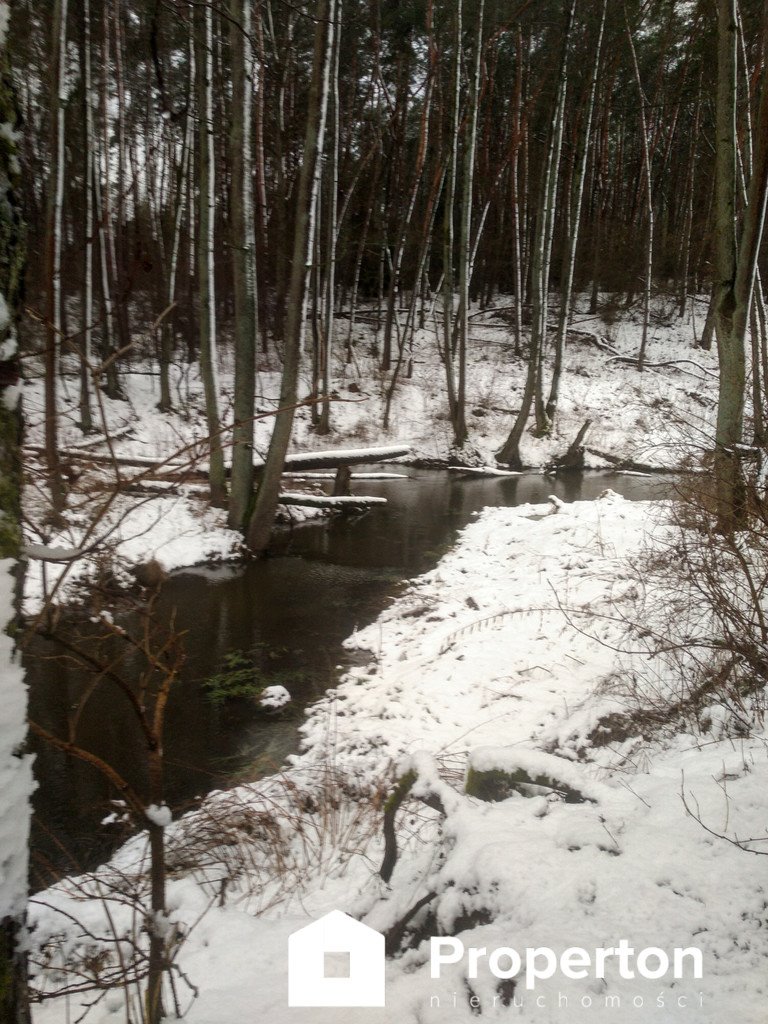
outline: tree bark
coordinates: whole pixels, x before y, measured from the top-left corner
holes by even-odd
[[[17,193],[20,184],[19,155],[16,141],[20,118],[2,41],[0,41],[0,123],[11,127],[0,150],[0,176],[3,182],[3,201],[0,205],[0,292],[7,314],[0,330],[0,540],[0,690],[4,720],[4,738],[0,744],[0,818],[12,824],[12,840],[26,843],[31,817],[29,798],[33,788],[31,758],[19,750],[26,734],[26,689],[11,637],[6,631],[19,611],[17,602],[21,584],[19,558],[21,463],[20,459],[21,409],[13,394],[20,375],[17,332],[25,258],[24,230]],[[4,849],[0,853],[4,876],[3,893],[8,897],[0,902],[0,1024],[29,1024],[30,1016],[26,979],[26,958],[17,941],[22,927],[27,896],[28,859]]]
[[[542,382],[542,363],[547,325],[549,272],[557,192],[557,184],[562,142],[564,108],[567,85],[567,64],[571,30],[575,9],[575,0],[572,0],[567,13],[559,75],[544,171],[536,220],[536,230],[532,258],[532,322],[528,369],[520,409],[506,441],[496,458],[514,469],[522,468],[520,443],[536,398],[537,426],[543,433],[546,429],[546,416],[543,403]]]
[[[52,27],[53,36],[51,141],[52,165],[48,188],[48,201],[46,254],[48,295],[46,328],[44,409],[45,413],[45,446],[50,496],[54,516],[59,517],[65,502],[58,448],[58,408],[57,385],[62,334],[62,297],[61,280],[62,220],[65,162],[65,134],[67,35],[67,0],[55,0]]]
[[[236,530],[247,526],[247,516],[253,495],[253,450],[257,324],[255,249],[251,139],[251,118],[253,87],[253,54],[250,40],[251,26],[251,0],[230,0],[232,67],[232,117],[230,135],[230,156],[232,168],[231,195],[231,217],[235,318],[234,417],[229,525]]]
[[[284,357],[279,406],[261,480],[247,534],[247,544],[254,553],[263,553],[268,545],[279,495],[281,474],[291,437],[297,396],[299,370],[304,338],[310,256],[314,249],[315,219],[319,188],[320,164],[324,143],[329,87],[330,60],[335,20],[335,0],[317,0],[313,63],[308,106],[305,142],[299,182],[291,273],[286,312]]]
[[[458,367],[456,397],[453,421],[454,445],[462,448],[468,436],[466,418],[466,376],[468,345],[468,326],[470,295],[470,281],[472,268],[471,233],[474,176],[476,151],[483,41],[484,0],[480,0],[478,7],[474,60],[468,100],[468,124],[465,144],[460,222],[459,251]]]
[[[90,0],[83,0],[82,17],[82,42],[81,57],[83,81],[83,106],[85,141],[83,171],[83,182],[85,197],[85,234],[82,347],[80,353],[80,426],[85,434],[93,430],[91,398],[92,376],[93,296],[93,237],[94,233],[93,154],[93,118],[91,20]]]
[[[651,156],[646,115],[646,99],[632,33],[625,11],[626,30],[632,59],[633,70],[638,92],[641,137],[643,160],[643,176],[646,205],[646,241],[642,338],[638,355],[637,369],[642,372],[645,363],[650,321],[650,313],[654,241],[654,210],[653,201]]]
[[[218,379],[214,269],[215,173],[213,106],[213,15],[210,5],[206,3],[196,8],[198,56],[197,60],[199,127],[199,191],[198,248],[200,327],[199,327],[201,372],[204,390],[207,426],[209,437],[209,482],[211,503],[222,508],[226,503],[226,485],[218,402],[219,391]]]
[[[561,291],[561,303],[555,347],[554,364],[549,396],[546,407],[546,417],[550,424],[554,423],[559,397],[559,392],[564,362],[567,333],[570,317],[574,273],[578,243],[584,187],[589,152],[594,106],[601,56],[608,1],[604,0],[597,39],[582,139],[573,184],[571,200],[571,232],[564,249],[564,261]]]

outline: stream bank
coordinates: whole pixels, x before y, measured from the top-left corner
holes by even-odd
[[[536,473],[500,478],[462,478],[443,471],[408,468],[408,480],[358,481],[353,490],[386,497],[389,504],[359,517],[308,522],[279,534],[275,557],[255,562],[201,566],[173,574],[164,587],[159,611],[167,618],[175,611],[178,628],[186,631],[187,661],[169,707],[166,744],[166,800],[177,813],[213,789],[272,773],[298,748],[303,709],[321,697],[356,660],[342,645],[347,636],[373,622],[399,591],[399,584],[432,568],[454,542],[458,531],[485,507],[545,502],[551,493],[566,502],[595,498],[608,487],[629,499],[665,498],[674,488],[673,478],[596,472],[552,478]],[[41,883],[48,883],[55,872],[71,872],[98,864],[125,836],[117,827],[100,824],[114,810],[108,785],[94,769],[40,743],[35,743],[38,788],[34,798],[34,859]],[[109,760],[140,790],[144,784],[140,740],[132,719],[107,688],[91,700],[80,727],[83,745]],[[29,648],[27,660],[31,717],[56,734],[64,735],[69,715],[88,681],[73,665],[50,660],[51,652],[41,640]],[[244,652],[269,682],[285,683],[295,699],[288,714],[279,718],[266,717],[253,700],[238,699],[216,708],[201,684],[220,670],[226,653]]]

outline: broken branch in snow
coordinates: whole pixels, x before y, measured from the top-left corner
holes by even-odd
[[[683,368],[682,364],[689,364],[695,367],[705,375],[717,379],[718,375],[709,370],[696,361],[688,359],[678,359],[644,364],[646,369],[661,369],[671,367],[679,367],[681,371],[690,375],[699,380],[704,379]],[[632,364],[636,363],[636,358],[619,355],[616,355],[607,361],[628,364]]]
[[[744,852],[751,853],[760,856],[768,856],[768,850],[760,850],[754,849],[748,844],[768,842],[768,835],[761,837],[753,837],[742,839],[718,832],[706,825],[702,819],[698,806],[698,802],[693,798],[697,805],[695,813],[689,806],[685,793],[685,779],[683,774],[681,780],[681,799],[686,812],[709,834],[715,838],[723,840]]]

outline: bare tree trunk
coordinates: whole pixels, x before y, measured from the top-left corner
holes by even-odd
[[[517,36],[517,53],[514,98],[514,125],[513,130],[515,134],[511,170],[512,194],[512,229],[514,252],[514,321],[515,355],[519,356],[522,351],[523,262],[522,241],[523,228],[521,214],[520,185],[520,152],[522,141],[522,117],[521,113],[522,95],[522,75],[523,53],[522,32],[518,25]]]
[[[646,115],[646,99],[631,29],[625,12],[626,31],[631,53],[633,69],[638,92],[640,124],[643,159],[644,187],[646,202],[646,253],[644,287],[643,326],[641,343],[638,355],[637,368],[641,372],[644,368],[649,333],[654,239],[654,217],[650,144]]]
[[[181,237],[188,196],[189,181],[192,176],[193,148],[193,129],[195,112],[194,99],[195,66],[194,35],[190,31],[189,48],[189,85],[187,97],[187,108],[181,158],[179,168],[170,262],[166,298],[168,311],[175,305],[178,273],[178,263],[181,246]],[[174,333],[172,317],[165,318],[160,328],[159,365],[160,391],[159,409],[164,412],[171,411],[173,404],[170,385],[170,370],[174,345]]]
[[[469,290],[472,266],[471,233],[475,160],[477,144],[477,133],[483,41],[484,0],[480,0],[478,7],[473,74],[470,81],[467,136],[465,141],[459,247],[458,367],[456,399],[453,421],[454,445],[462,448],[468,435],[466,420],[466,377],[468,342],[468,326],[470,295]]]
[[[519,447],[533,405],[536,398],[537,426],[546,431],[546,418],[543,402],[542,381],[543,367],[542,362],[547,328],[549,272],[563,131],[564,107],[567,88],[567,64],[571,30],[575,9],[575,0],[572,1],[567,13],[557,91],[555,97],[552,126],[550,132],[544,175],[541,187],[535,239],[532,257],[532,326],[528,368],[520,409],[509,435],[496,458],[514,468],[521,468],[522,464]]]
[[[288,136],[286,130],[286,100],[289,72],[289,57],[292,51],[294,31],[297,15],[289,14],[287,21],[284,49],[285,57],[281,68],[276,100],[275,167],[276,184],[274,209],[277,227],[276,278],[274,326],[276,338],[284,340],[287,296],[290,275],[287,256],[288,234],[288,190],[287,157],[285,150],[285,142]]]
[[[94,153],[94,191],[97,221],[99,225],[99,238],[104,328],[102,334],[102,358],[108,363],[105,375],[105,393],[114,400],[121,397],[117,358],[112,358],[117,350],[115,335],[117,321],[114,292],[116,280],[112,227],[111,203],[110,114],[109,78],[110,55],[108,11],[105,0],[102,15],[102,68],[101,91],[102,135],[98,153]],[[104,172],[104,181],[102,186],[102,164]]]
[[[264,147],[264,119],[266,60],[261,2],[256,14],[255,23],[258,64],[258,84],[255,107],[255,163],[257,206],[256,258],[256,265],[263,268],[268,253],[268,212]],[[257,317],[262,337],[262,353],[267,354],[269,350],[269,327],[266,298],[266,288],[254,283],[257,299]]]
[[[332,358],[335,333],[336,259],[338,236],[339,140],[339,67],[341,32],[342,0],[336,0],[336,8],[332,54],[331,83],[329,98],[331,134],[331,148],[329,164],[326,258],[324,285],[324,294],[321,399],[321,412],[317,428],[319,434],[328,434],[330,430],[330,401]]]
[[[538,218],[542,226],[542,232],[539,252],[534,254],[534,276],[532,294],[532,342],[531,360],[535,364],[534,391],[535,431],[537,436],[547,434],[551,428],[545,409],[543,386],[544,364],[548,327],[548,308],[551,255],[554,236],[558,179],[561,160],[568,81],[568,52],[576,4],[573,0],[567,14],[558,87],[558,97],[545,179],[546,187],[543,193],[543,202]]]
[[[452,101],[451,120],[449,128],[450,150],[445,189],[443,233],[443,359],[446,375],[447,396],[451,422],[455,424],[457,411],[456,381],[453,355],[454,293],[454,213],[456,186],[458,171],[458,142],[461,106],[461,73],[463,0],[457,0],[455,12],[455,49],[452,73]]]
[[[561,290],[561,303],[555,347],[554,364],[549,396],[546,407],[546,417],[550,424],[554,422],[559,398],[559,390],[563,368],[567,333],[569,320],[583,197],[589,151],[594,106],[608,1],[604,0],[595,51],[589,95],[587,103],[584,129],[571,196],[571,232],[564,249],[564,263]]]
[[[62,334],[62,289],[61,284],[62,218],[65,163],[66,64],[67,60],[67,0],[55,0],[53,16],[52,74],[53,78],[52,113],[52,165],[48,189],[47,242],[47,275],[48,297],[45,360],[45,447],[51,503],[55,517],[61,513],[65,504],[58,447],[58,413],[57,384]]]
[[[80,356],[80,426],[84,433],[93,431],[93,420],[91,407],[93,314],[93,249],[94,233],[93,144],[94,129],[93,122],[91,28],[90,0],[83,0],[82,19],[82,44],[81,55],[83,82],[83,107],[85,136],[83,178],[85,198],[85,232],[82,346]]]
[[[22,568],[18,560],[21,531],[21,409],[16,388],[20,375],[17,333],[25,265],[24,230],[18,193],[21,182],[20,155],[16,139],[21,137],[21,122],[3,38],[0,42],[0,123],[8,127],[0,154],[0,177],[4,183],[3,201],[0,205],[0,295],[5,314],[0,332],[0,564],[0,692],[4,727],[0,743],[0,792],[2,796],[4,841],[10,837],[16,849],[2,849],[2,890],[0,898],[0,1024],[29,1024],[30,1015],[23,927],[28,890],[27,840],[31,818],[30,795],[33,791],[32,758],[23,751],[26,730],[27,696],[23,670],[19,663],[12,632],[16,625]]]
[[[309,261],[314,247],[315,219],[319,188],[320,162],[323,151],[329,88],[330,61],[335,21],[335,0],[318,0],[316,15],[313,64],[308,105],[305,141],[299,182],[290,287],[287,304],[284,358],[279,408],[275,420],[271,441],[247,534],[247,543],[254,553],[263,553],[268,545],[279,495],[280,481],[291,436],[297,395],[299,369],[305,328]]]
[[[346,363],[351,364],[353,357],[353,334],[355,325],[360,277],[361,269],[367,241],[380,179],[381,159],[376,159],[371,180],[370,200],[366,206],[365,220],[358,243],[354,267],[349,313],[349,323],[346,344]]]
[[[255,289],[255,251],[251,131],[253,83],[253,54],[250,40],[251,28],[251,0],[230,0],[232,68],[232,108],[230,138],[230,156],[232,168],[231,197],[231,219],[235,313],[235,338],[234,417],[229,525],[236,530],[247,526],[247,515],[253,496],[253,459],[256,345],[257,341],[257,307]]]
[[[129,283],[126,271],[127,267],[125,160],[126,154],[125,123],[125,89],[123,67],[122,13],[120,0],[114,0],[113,9],[114,39],[114,71],[116,87],[117,109],[116,119],[117,141],[116,194],[114,232],[111,237],[113,246],[114,276],[117,297],[116,310],[116,320],[121,349],[128,345],[131,339],[129,309]],[[153,180],[150,172],[147,180]],[[148,157],[152,161],[151,149]]]
[[[197,39],[199,50],[197,61],[199,126],[199,211],[198,250],[200,325],[199,329],[201,374],[203,382],[210,451],[209,460],[209,482],[211,503],[222,508],[226,503],[226,485],[218,402],[219,395],[214,274],[215,169],[214,152],[213,91],[213,16],[211,6],[207,3],[196,9],[198,30]]]
[[[768,194],[768,65],[764,66],[754,163],[740,240],[736,229],[737,165],[737,0],[718,0],[718,75],[716,121],[716,228],[715,233],[716,267],[715,316],[720,372],[720,383],[715,444],[715,475],[719,520],[723,529],[732,529],[740,520],[744,511],[743,484],[737,447],[742,442],[746,369],[745,336],[752,301],[759,249],[764,227]]]
[[[681,319],[685,316],[689,291],[689,279],[691,259],[691,243],[694,218],[694,211],[696,156],[696,147],[698,142],[700,119],[702,83],[700,76],[689,156],[689,173],[687,183],[687,197],[685,219],[681,251],[680,289],[679,312]]]

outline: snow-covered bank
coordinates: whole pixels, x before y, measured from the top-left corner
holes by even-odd
[[[172,366],[173,412],[158,412],[159,381],[150,364],[138,363],[121,378],[126,400],[100,399],[112,444],[97,436],[84,437],[79,426],[77,367],[65,358],[69,369],[60,394],[60,448],[95,454],[99,461],[63,460],[70,493],[64,528],[50,528],[42,458],[44,403],[41,379],[27,380],[23,389],[30,471],[25,496],[28,541],[64,549],[91,548],[91,556],[68,566],[56,600],[72,599],[77,581],[92,579],[108,564],[113,577],[125,584],[133,566],[154,557],[167,571],[212,559],[238,557],[240,536],[227,529],[224,516],[205,502],[206,427],[201,383],[196,365]],[[557,422],[548,437],[523,436],[522,453],[525,464],[540,468],[565,451],[587,419],[591,420],[586,465],[599,469],[625,459],[667,470],[697,466],[701,451],[710,447],[717,386],[715,354],[692,348],[706,306],[698,302],[698,323],[657,310],[649,351],[651,367],[641,374],[630,361],[637,353],[642,328],[633,312],[618,311],[612,324],[580,312],[570,341]],[[385,431],[383,419],[389,376],[381,373],[372,352],[376,332],[361,325],[355,335],[355,360],[348,366],[339,353],[334,369],[330,438],[314,433],[308,407],[298,409],[293,442],[294,451],[404,443],[413,447],[413,458],[431,464],[447,462],[453,440],[446,407],[444,374],[432,329],[421,331],[412,376],[402,376],[395,391],[389,426]],[[470,443],[481,461],[492,464],[518,410],[525,377],[525,362],[514,355],[508,315],[502,307],[472,314],[467,403]],[[255,451],[258,458],[267,450],[279,388],[279,362],[274,356],[259,369]],[[111,455],[148,464],[163,460],[186,464],[189,477],[172,488],[136,464],[116,471],[109,463]],[[62,564],[49,563],[46,570],[33,562],[27,575],[27,611],[34,610],[62,572]],[[220,372],[222,420],[232,422],[232,370],[230,349],[222,345]],[[307,369],[302,383],[301,398],[310,394],[311,382]],[[302,519],[308,511],[291,509],[290,519]]]
[[[663,683],[664,663],[626,651],[628,623],[649,613],[642,558],[671,535],[664,506],[626,502],[608,492],[600,501],[485,510],[434,570],[413,582],[378,621],[349,640],[369,661],[349,672],[337,691],[310,709],[304,729],[305,748],[287,775],[210,797],[199,811],[172,827],[169,899],[173,919],[185,930],[208,908],[180,950],[180,966],[201,992],[186,1018],[193,1024],[223,1024],[251,1017],[287,1024],[292,1021],[415,1024],[470,1021],[478,1004],[487,1019],[634,1021],[760,1024],[764,1019],[764,958],[768,954],[764,862],[711,834],[685,811],[682,795],[708,828],[742,838],[765,836],[766,737],[758,731],[749,738],[680,733],[662,739],[600,728],[625,710],[617,691],[628,673],[655,672]],[[287,936],[332,907],[346,910],[386,933],[421,899],[424,905],[403,929],[398,951],[387,963],[387,1010],[290,1010],[286,1004]],[[615,947],[622,938],[635,948],[700,947],[704,958],[704,978],[623,979],[611,964],[604,982],[556,977],[541,981],[534,992],[504,989],[481,967],[478,978],[468,978],[466,962],[450,967],[440,980],[430,979],[427,936],[458,935],[468,947]],[[399,856],[389,885],[379,879],[381,786],[409,766],[418,772],[417,790],[440,789],[445,815],[408,801],[398,819]],[[491,803],[463,793],[469,763],[477,773],[492,768],[553,776],[586,799],[572,803],[544,790]],[[37,941],[63,927],[55,955],[76,949],[76,931],[49,909],[36,909]],[[102,934],[102,907],[69,899],[59,891],[44,895]],[[114,1020],[122,997],[115,991],[92,1012],[92,1021]],[[36,1024],[63,1019],[59,999],[37,1009]],[[134,841],[115,861],[125,873],[141,843]],[[205,850],[205,867],[193,870],[188,857],[193,849]],[[217,850],[215,838],[228,832],[227,844]],[[208,835],[202,848],[189,837]]]

